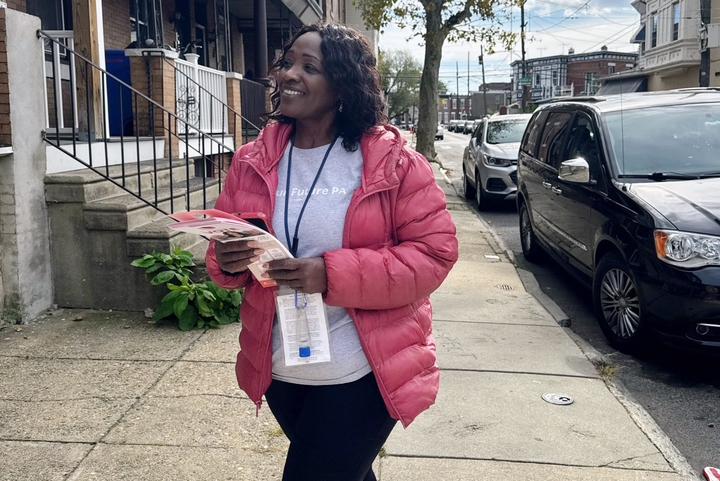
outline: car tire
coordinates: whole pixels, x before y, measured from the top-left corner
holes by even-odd
[[[489,209],[491,202],[487,197],[484,192],[482,188],[482,180],[478,172],[475,179],[475,199],[477,203],[479,211],[484,211]]]
[[[524,258],[528,261],[533,263],[537,263],[544,260],[544,252],[538,242],[533,228],[532,223],[526,203],[522,202],[520,205],[519,214],[519,222],[521,246]]]
[[[463,190],[465,198],[468,200],[474,199],[475,195],[475,189],[470,183],[465,170],[465,168],[463,165]]]
[[[593,300],[595,313],[602,331],[612,346],[624,353],[631,354],[638,352],[647,340],[647,328],[642,316],[643,311],[641,298],[634,278],[623,258],[616,252],[610,252],[601,259],[596,268],[593,280]]]

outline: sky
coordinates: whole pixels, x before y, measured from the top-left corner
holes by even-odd
[[[554,0],[550,1],[528,0],[525,7],[526,35],[526,59],[564,54],[571,48],[577,53],[598,51],[605,44],[610,51],[637,52],[637,45],[628,42],[639,26],[640,16],[627,0]],[[481,44],[467,42],[451,44],[445,41],[440,71],[440,80],[446,84],[449,93],[468,93],[468,76],[470,91],[477,91],[482,82],[482,72],[478,60]],[[505,28],[518,34],[518,40],[512,51],[501,51],[490,55],[484,53],[486,82],[509,82],[512,72],[511,63],[522,58],[519,38],[520,26],[520,8],[514,8],[510,13],[512,17],[503,21]],[[410,30],[402,30],[395,25],[390,25],[381,32],[379,46],[381,50],[397,50],[399,44],[422,64],[424,57],[424,47],[418,37],[407,40],[411,35]]]

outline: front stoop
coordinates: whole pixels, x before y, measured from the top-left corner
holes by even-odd
[[[99,309],[142,310],[156,307],[167,289],[161,286],[150,286],[142,269],[130,266],[132,260],[153,251],[169,252],[175,245],[193,253],[197,266],[204,271],[204,257],[207,241],[193,235],[170,230],[166,227],[173,221],[161,212],[89,169],[46,175],[46,198],[50,221],[55,303],[62,307]],[[219,193],[218,180],[211,178],[187,178],[184,160],[172,162],[172,172],[169,161],[156,161],[157,175],[153,170],[153,162],[141,162],[139,176],[137,165],[125,166],[125,186],[136,193],[140,184],[143,197],[166,212],[186,210],[188,199],[191,209],[212,208]],[[123,173],[120,166],[112,166],[106,174],[120,184]]]

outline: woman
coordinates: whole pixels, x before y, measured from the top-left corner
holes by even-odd
[[[407,146],[403,136],[385,119],[375,56],[367,41],[357,31],[342,25],[305,26],[289,41],[270,71],[275,80],[270,121],[255,141],[242,147],[236,154],[216,208],[229,212],[262,212],[267,215],[278,238],[292,251],[296,258],[267,262],[265,276],[274,279],[282,290],[292,289],[304,295],[321,294],[328,314],[330,362],[290,366],[283,345],[283,334],[276,311],[276,288],[263,288],[246,270],[262,253],[253,242],[211,243],[207,255],[208,272],[216,283],[228,289],[246,288],[241,309],[242,328],[236,370],[239,385],[260,408],[262,395],[290,441],[283,480],[376,480],[371,465],[398,419],[405,426],[434,402],[440,382],[432,333],[429,295],[440,285],[457,259],[455,228],[427,160]]]

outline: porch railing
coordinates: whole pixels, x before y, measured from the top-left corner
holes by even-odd
[[[38,30],[38,36],[53,45],[53,49],[64,48],[70,64],[77,66],[76,77],[70,77],[70,87],[67,92],[71,105],[77,105],[79,92],[86,107],[83,115],[78,116],[76,109],[69,112],[69,137],[58,130],[45,130],[45,141],[54,146],[86,167],[145,203],[166,214],[191,209],[190,192],[202,189],[202,206],[207,207],[210,189],[221,190],[224,176],[223,157],[232,154],[234,150],[208,134],[197,129],[160,104],[79,54],[46,31]],[[108,152],[108,126],[111,120],[108,110],[108,85],[117,86],[119,111],[111,115],[118,115],[125,128],[120,129],[121,164],[112,168]],[[60,125],[59,90],[57,81],[52,86],[52,111],[55,125]],[[152,139],[152,161],[140,162],[140,139]],[[161,189],[158,185],[159,172],[168,167],[169,185]],[[131,98],[131,116],[125,115],[123,98]],[[136,153],[126,152],[125,139],[134,141]],[[96,94],[102,106],[98,115],[92,107]],[[156,148],[160,139],[165,139],[165,152],[156,152]],[[98,160],[93,144],[103,146]],[[150,173],[150,185],[144,185],[142,179]],[[57,78],[58,73],[53,62],[52,78]],[[183,134],[179,133],[176,126],[183,124]],[[184,202],[177,203],[175,197],[183,197]],[[197,141],[191,147],[191,134]],[[179,173],[175,173],[179,163]]]
[[[219,71],[198,65],[197,61],[199,56],[195,54],[185,54],[189,60],[176,59],[174,63],[176,70],[175,80],[176,86],[176,112],[179,117],[192,126],[194,130],[212,134],[228,133],[227,96],[227,88],[224,73]],[[179,124],[179,133],[184,133],[185,124]]]
[[[46,101],[45,110],[45,123],[46,129],[53,129],[59,131],[66,132],[72,128],[78,129],[78,118],[76,97],[70,95],[71,91],[75,90],[76,72],[75,57],[66,52],[74,50],[74,40],[73,31],[45,31],[45,58],[43,65],[45,97]],[[70,119],[74,121],[73,125],[69,127]],[[54,96],[51,101],[50,93]]]

